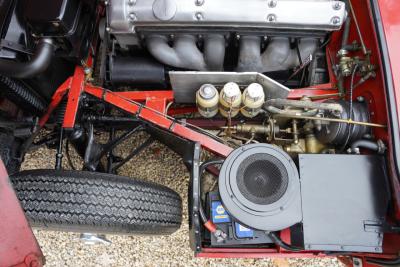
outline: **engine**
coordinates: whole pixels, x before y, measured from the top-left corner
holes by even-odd
[[[329,32],[340,29],[347,16],[345,5],[342,1],[284,0],[261,1],[257,0],[243,1],[237,0],[228,2],[223,0],[214,1],[200,0],[193,1],[177,0],[137,1],[133,0],[107,0],[107,20],[100,31],[112,47],[112,51],[109,55],[106,80],[115,85],[121,84],[140,85],[152,83],[152,85],[165,85],[167,72],[173,70],[215,71],[275,73],[277,77],[284,72],[299,66],[319,50]],[[153,76],[140,75],[145,69],[152,70]],[[312,82],[321,82],[323,75],[319,74]],[[323,53],[316,56],[321,58]]]
[[[164,110],[154,113],[171,123],[169,130],[177,123],[187,131],[192,130],[233,150],[225,160],[206,161],[202,164],[190,158],[192,168],[190,216],[197,252],[201,246],[239,248],[263,248],[275,245],[295,251],[276,236],[276,232],[290,228],[295,235],[292,244],[296,243],[304,250],[354,252],[382,252],[382,235],[371,228],[381,223],[388,202],[383,159],[386,144],[376,136],[385,136],[386,125],[372,122],[376,120],[374,97],[379,88],[364,89],[363,83],[376,77],[374,61],[362,40],[349,43],[350,10],[349,1],[314,0],[107,0],[95,6],[101,11],[95,12],[94,1],[62,0],[52,1],[55,12],[40,12],[50,1],[42,0],[34,4],[28,1],[24,17],[28,24],[20,29],[20,36],[28,36],[19,45],[29,47],[30,42],[37,43],[36,48],[44,62],[35,62],[24,72],[7,71],[9,75],[24,79],[50,64],[52,52],[65,64],[78,63],[84,67],[85,82],[100,86],[120,95],[122,91],[172,90],[173,94]],[[99,128],[110,130],[110,140],[117,130],[135,123],[144,123],[148,131],[171,146],[174,135],[139,119],[141,110],[155,111],[141,103],[134,120],[127,107],[118,109],[99,101],[99,95],[85,95],[79,108],[83,116],[77,116],[78,127],[68,134],[72,144],[79,148],[88,169],[97,171],[101,157],[107,154],[112,166],[113,150],[100,152],[92,158],[89,154],[108,147],[103,144],[94,145],[94,124],[98,122]],[[215,164],[218,186],[200,190],[202,172]],[[7,53],[0,49],[0,57],[20,61],[18,50]],[[8,21],[12,26],[18,18],[15,10]],[[94,65],[88,64],[87,54],[93,55]],[[326,219],[332,226],[329,232],[324,229]],[[21,59],[30,58],[32,51],[28,50]],[[340,210],[338,214],[325,211],[330,209]],[[219,227],[210,227],[208,218]],[[365,149],[374,155],[362,155]],[[106,91],[100,99],[106,102]],[[10,39],[9,31],[4,37]]]

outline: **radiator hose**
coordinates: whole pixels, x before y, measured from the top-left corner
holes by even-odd
[[[15,78],[25,79],[27,78],[31,78],[45,71],[48,67],[52,59],[55,47],[51,38],[42,38],[38,43],[34,54],[30,60],[26,62],[17,62],[4,59],[0,59],[0,74],[3,75]]]
[[[41,114],[45,111],[46,107],[46,103],[41,97],[34,93],[32,89],[30,88],[22,82],[17,80],[12,79],[12,78],[0,75],[0,95],[8,99],[13,102],[19,107],[26,111],[32,112],[34,114]]]

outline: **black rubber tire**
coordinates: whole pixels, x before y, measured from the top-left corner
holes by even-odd
[[[109,174],[79,171],[30,170],[18,173],[10,177],[17,195],[32,226],[52,230],[97,233],[128,234],[148,234],[152,235],[163,234],[171,234],[179,228],[182,220],[182,207],[180,195],[167,187],[126,177]]]
[[[20,161],[17,157],[17,153],[21,146],[21,142],[15,139],[15,137],[10,133],[0,132],[0,156],[6,168],[9,175],[11,175],[19,171],[21,165]]]

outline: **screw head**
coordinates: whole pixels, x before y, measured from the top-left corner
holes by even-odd
[[[269,14],[267,17],[267,21],[270,22],[276,22],[276,15],[274,14]]]
[[[135,5],[137,1],[138,0],[128,0],[128,5],[131,6]]]
[[[137,17],[135,13],[130,13],[129,16],[129,20],[132,21],[136,21],[137,19]]]
[[[203,14],[201,12],[197,12],[195,15],[196,19],[199,21],[203,20],[204,18]]]
[[[272,8],[276,7],[277,3],[277,0],[271,0],[268,2],[268,6],[271,8]]]
[[[340,24],[341,21],[339,17],[337,16],[336,16],[331,19],[331,23],[334,25],[336,25]]]
[[[340,10],[342,6],[342,4],[338,1],[334,1],[332,6],[334,10]]]
[[[365,100],[366,99],[362,96],[358,96],[357,99],[358,102],[364,102]]]
[[[195,0],[195,4],[196,6],[200,6],[203,5],[205,0]]]

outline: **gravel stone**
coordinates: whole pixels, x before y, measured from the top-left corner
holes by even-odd
[[[290,259],[217,259],[195,258],[189,246],[187,203],[187,193],[189,178],[189,174],[180,157],[160,143],[155,142],[119,169],[119,174],[130,177],[135,177],[165,185],[178,192],[183,200],[183,222],[181,228],[170,236],[156,236],[152,237],[138,236],[118,236],[108,235],[107,238],[112,244],[101,244],[89,245],[82,243],[79,239],[79,234],[38,230],[33,230],[46,258],[46,266],[155,266],[253,266],[277,266],[281,267],[290,266],[342,266],[336,258]],[[55,164],[55,151],[45,148],[41,148],[26,155],[22,169],[53,169]],[[115,150],[115,154],[125,156],[136,146],[148,138],[147,134],[141,133],[129,139],[121,146]],[[70,152],[73,165],[78,168],[82,168],[82,161],[70,145]],[[63,168],[71,170],[66,157],[64,148]],[[101,140],[105,143],[106,137],[102,135]]]

